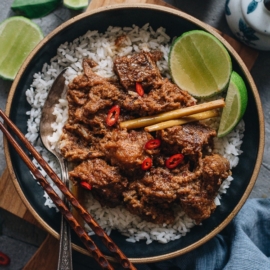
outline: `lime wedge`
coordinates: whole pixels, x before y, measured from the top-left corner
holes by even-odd
[[[0,24],[0,77],[6,79],[13,80],[22,64],[26,58],[33,49],[37,44],[37,43],[43,39],[43,35],[39,27],[29,19],[20,16],[16,16],[7,19]]]
[[[14,0],[11,6],[11,9],[18,14],[21,15],[25,16],[29,18],[37,18],[42,17],[48,14],[58,7],[61,4],[62,0]]]
[[[88,0],[65,0],[63,1],[64,5],[65,6],[70,9],[77,10],[85,8],[88,6]]]
[[[193,30],[183,34],[175,40],[171,47],[169,55],[169,67],[173,81],[182,89],[187,91],[192,95],[199,98],[204,97],[208,97],[219,93],[227,88],[232,68],[232,64],[230,56],[223,44],[214,36],[202,30]]]
[[[246,86],[243,80],[239,74],[233,71],[231,76],[227,93],[225,101],[225,106],[223,109],[220,122],[218,133],[218,137],[222,137],[230,133],[239,122],[242,118],[245,112],[247,106],[248,96]]]

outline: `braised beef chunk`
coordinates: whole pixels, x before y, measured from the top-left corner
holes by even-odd
[[[181,206],[188,216],[195,220],[198,225],[202,220],[203,220],[209,217],[216,207],[214,200],[218,193],[218,190],[224,179],[226,179],[230,174],[230,165],[228,160],[219,155],[216,154],[211,156],[207,156],[202,160],[201,165],[194,174],[195,176],[186,186],[179,190],[179,197]]]
[[[180,152],[185,155],[193,155],[197,154],[201,152],[206,148],[212,148],[213,144],[213,139],[216,135],[216,131],[213,129],[201,123],[195,122],[196,123],[191,123],[180,126],[176,126],[160,131],[158,135],[165,144],[164,147],[168,147],[167,152]]]
[[[122,193],[127,188],[128,182],[126,178],[121,176],[117,167],[109,166],[104,160],[100,159],[96,159],[90,160],[89,159],[77,166],[74,170],[69,173],[70,179],[76,182],[85,181],[90,184],[92,188],[92,192],[95,198],[103,205],[113,207],[117,205],[122,203]]]
[[[69,84],[69,91],[68,95],[69,99],[69,103],[79,105],[80,114],[87,117],[92,114],[96,113],[98,110],[103,109],[114,104],[119,99],[121,95],[121,91],[115,85],[111,83],[107,80],[99,76],[93,72],[90,66],[88,61],[84,60],[83,63],[84,70],[84,74],[74,79],[72,83]]]
[[[152,222],[156,224],[165,224],[163,223],[169,224],[173,223],[174,219],[175,219],[174,214],[172,207],[165,207],[168,205],[160,204],[150,204],[146,201],[144,199],[141,195],[138,189],[136,181],[134,182],[133,182],[129,185],[128,190],[123,193],[124,197],[124,202],[126,207],[132,214],[140,216],[142,218],[147,221]]]
[[[59,142],[59,147],[63,156],[63,157],[69,161],[82,161],[90,158],[94,158],[99,157],[104,155],[103,153],[98,151],[95,149],[91,149],[90,145],[79,137],[72,133],[68,132],[66,131],[68,130],[63,130],[63,135],[62,133],[60,144]]]
[[[133,131],[129,132],[125,130],[113,130],[112,132],[108,132],[103,139],[99,141],[100,146],[100,150],[105,153],[107,159],[109,159],[110,163],[117,166],[124,171],[129,170],[131,171],[138,170],[146,157],[150,156],[144,151],[144,147],[146,142],[153,138],[148,132],[142,131]]]
[[[127,110],[133,112],[137,113],[137,114],[142,116],[147,115],[151,115],[155,114],[185,107],[191,106],[196,104],[196,100],[185,91],[179,89],[176,85],[172,83],[167,79],[163,79],[160,84],[159,88],[153,89],[149,93],[145,93],[143,97],[140,97],[132,95],[127,95],[122,103],[122,107]]]
[[[137,181],[137,189],[143,200],[149,203],[155,204],[157,203],[166,205],[171,203],[175,201],[177,197],[177,191],[179,188],[179,183],[175,180],[173,176],[167,168],[152,168],[149,173],[145,174],[143,178]]]
[[[163,54],[159,52],[143,52],[116,58],[114,62],[114,69],[119,78],[121,83],[125,89],[131,91],[135,91],[135,86],[136,82],[141,83],[144,89],[150,88],[156,88],[158,87],[162,79],[160,72],[155,62],[162,58]]]
[[[137,118],[138,116],[151,115],[197,104],[196,100],[185,91],[180,89],[168,79],[162,77],[155,63],[162,57],[162,52],[143,52],[115,58],[114,69],[118,79],[105,79],[94,73],[91,68],[97,64],[88,58],[83,61],[84,73],[76,78],[70,83],[67,94],[69,118],[63,129],[63,133],[59,143],[59,147],[63,156],[73,163],[74,168],[70,173],[70,177],[76,184],[85,181],[91,185],[91,193],[101,204],[111,207],[122,205],[132,213],[147,221],[159,224],[172,224],[175,219],[175,207],[180,205],[185,212],[198,223],[209,217],[216,207],[214,201],[223,180],[227,178],[230,173],[229,163],[225,158],[213,153],[213,139],[216,135],[215,130],[199,122],[169,128],[153,133],[146,132],[142,129],[128,130],[119,128],[119,121]],[[120,115],[118,121],[112,126],[108,126],[106,120],[109,111],[115,104],[120,106]],[[185,159],[173,169],[166,168],[166,160],[171,156],[179,153],[183,154]],[[161,139],[161,145],[156,149],[145,149],[145,143],[156,138]],[[135,91],[135,82],[141,82],[145,90],[143,97],[129,91]],[[147,157],[152,159],[152,167],[147,170],[141,165]],[[118,45],[125,41],[123,36],[118,38]]]

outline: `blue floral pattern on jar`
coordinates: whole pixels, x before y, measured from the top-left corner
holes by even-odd
[[[229,16],[230,14],[231,16],[231,12],[230,9],[228,5],[229,5],[230,0],[226,0],[225,7],[225,14]]]
[[[245,43],[248,45],[251,45],[256,46],[256,44],[251,41],[255,41],[260,39],[255,35],[256,31],[248,26],[241,18],[239,21],[239,31],[241,32],[237,32],[237,36]]]
[[[225,6],[224,8],[227,22],[233,34],[242,42],[247,45],[256,49],[266,51],[270,51],[270,26],[269,22],[270,18],[270,0],[225,0]]]
[[[257,7],[259,2],[263,1],[261,0],[252,0],[248,6],[247,9],[247,14],[249,14],[256,10]]]

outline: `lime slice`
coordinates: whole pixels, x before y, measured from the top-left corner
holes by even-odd
[[[247,106],[248,96],[246,87],[244,82],[240,75],[233,70],[231,76],[227,93],[225,101],[225,106],[223,109],[220,122],[218,133],[218,137],[222,137],[230,133],[239,122],[242,118],[245,112]]]
[[[20,16],[16,16],[7,19],[0,24],[0,77],[7,79],[13,80],[22,64],[26,58],[36,45],[39,41],[43,39],[43,35],[39,27],[29,19]]]
[[[88,0],[64,0],[63,2],[65,7],[75,10],[77,10],[85,8],[88,6]]]
[[[27,16],[25,17],[32,18],[37,18],[42,17],[48,14],[58,7],[62,1],[63,0],[14,0],[11,7],[12,10],[20,15]]]
[[[169,67],[173,81],[182,89],[187,91],[192,95],[199,98],[202,97],[208,97],[219,93],[227,88],[232,68],[232,64],[230,56],[223,44],[214,36],[202,30],[193,30],[183,34],[175,40],[171,47],[169,55]]]

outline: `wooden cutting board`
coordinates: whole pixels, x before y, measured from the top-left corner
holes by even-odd
[[[13,185],[9,172],[6,168],[3,174],[0,179],[0,207],[1,207],[21,218],[22,218],[38,226],[41,226],[39,224],[28,210],[17,193],[16,189]],[[53,270],[57,268],[58,250],[58,240],[52,236],[48,234],[48,236],[35,254],[24,268],[24,270],[31,270],[35,269],[44,270],[50,269]],[[233,47],[243,60],[248,68],[250,70],[255,62],[258,55],[258,52],[246,46],[225,34],[221,33],[217,30],[231,45]],[[87,12],[103,6],[113,5],[127,3],[131,3],[135,4],[138,3],[153,4],[170,7],[174,7],[161,0],[91,0],[90,4],[86,11]],[[50,258],[49,260],[45,258]]]

